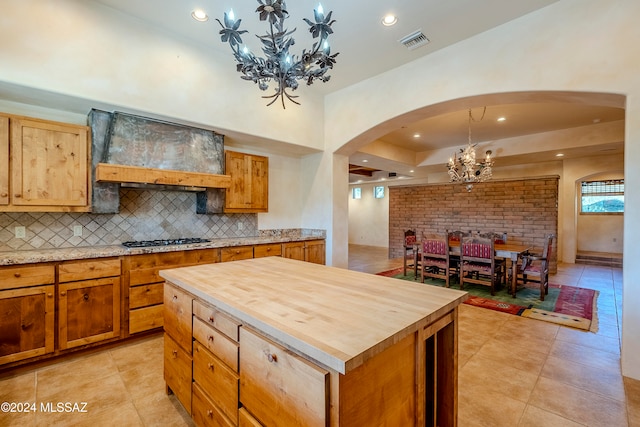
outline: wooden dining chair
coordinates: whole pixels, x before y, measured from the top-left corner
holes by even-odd
[[[417,239],[415,230],[406,230],[404,233],[404,239],[403,262],[403,275],[406,276],[408,267],[414,269],[414,279],[417,279],[417,272],[418,266],[416,260],[420,256],[415,252],[419,249],[416,248]]]
[[[522,256],[522,263],[518,267],[518,277],[523,285],[530,281],[538,282],[540,287],[540,300],[543,301],[548,292],[548,286],[549,266],[552,255],[553,240],[556,236],[553,234],[549,234],[545,236],[542,254],[533,254],[529,253]]]
[[[430,234],[423,235],[422,242],[421,266],[420,269],[421,282],[424,283],[424,278],[429,277],[445,280],[445,287],[449,287],[450,279],[450,265],[448,235]]]
[[[504,269],[505,263],[496,262],[495,255],[494,240],[491,238],[485,238],[477,236],[462,237],[460,249],[460,288],[464,290],[464,283],[478,284],[490,287],[491,295],[495,295],[495,290],[505,276]]]

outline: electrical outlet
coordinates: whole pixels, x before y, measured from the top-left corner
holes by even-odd
[[[244,226],[242,222],[238,222],[238,230],[243,230]]]
[[[81,237],[83,233],[83,227],[80,225],[76,225],[74,226],[73,227],[73,235],[75,236],[79,236]]]
[[[26,231],[24,226],[16,226],[15,229],[15,237],[17,238],[24,239],[26,236]]]

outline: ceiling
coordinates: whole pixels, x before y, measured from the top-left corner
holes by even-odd
[[[333,11],[334,33],[329,39],[333,53],[340,52],[330,82],[323,84],[319,83],[299,90],[329,93],[399,66],[554,3],[559,0],[401,0],[393,2],[379,0],[361,1],[324,0],[324,12]],[[264,34],[269,26],[258,20],[255,10],[259,3],[253,0],[154,0],[152,9],[148,0],[92,0],[139,20],[145,21],[171,34],[229,54],[229,73],[236,73],[231,53],[226,44],[220,41],[218,32],[221,26],[215,21],[232,7],[236,17],[242,19],[242,28],[250,31],[243,40],[253,52],[260,51],[253,34]],[[483,116],[484,106],[475,105],[472,110],[471,133],[473,142],[491,141],[624,119],[624,109],[579,103],[537,102],[506,103],[488,102]],[[414,120],[379,138],[380,143],[417,153],[451,147],[452,153],[467,143],[469,119],[467,107],[458,106],[455,111]],[[382,170],[369,176],[350,173],[350,180],[377,180],[381,174],[396,173],[400,176],[417,175],[416,165],[358,153],[350,155],[349,164]],[[299,0],[287,2],[290,19],[286,20],[288,30],[296,28],[294,50],[311,47],[312,39],[302,18],[311,19],[318,1]],[[421,30],[431,42],[412,51],[398,41],[416,30]],[[567,156],[596,155],[606,149],[608,153],[623,151],[623,142],[613,147],[592,147],[588,149],[568,151]],[[197,22],[190,15],[195,8],[201,8],[209,14],[208,22]],[[398,16],[397,25],[384,27],[380,21],[387,12]],[[509,162],[516,163],[521,160],[515,155]],[[497,117],[506,117],[505,121],[497,123]]]

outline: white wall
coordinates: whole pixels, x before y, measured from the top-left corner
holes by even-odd
[[[382,182],[372,184],[366,183],[350,185],[348,197],[349,217],[349,243],[363,245],[383,247],[388,247],[389,239],[389,195],[388,186]],[[373,190],[375,186],[383,186],[385,190],[385,197],[381,199],[374,198]],[[352,199],[352,190],[357,187],[361,189],[361,199]]]

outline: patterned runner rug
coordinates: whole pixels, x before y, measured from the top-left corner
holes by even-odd
[[[545,301],[539,301],[539,286],[535,283],[529,283],[523,288],[519,288],[516,299],[510,295],[505,287],[496,291],[494,296],[490,296],[490,289],[486,286],[471,284],[466,284],[464,290],[470,295],[465,304],[549,322],[586,331],[597,332],[597,323],[596,308],[598,291],[590,289],[572,286],[555,284],[549,284],[549,293],[545,297]],[[376,274],[404,280],[414,280],[413,271],[408,271],[405,277],[402,267]],[[444,287],[444,281],[425,277],[425,284]],[[454,283],[450,285],[454,289],[459,289],[458,283]],[[416,282],[420,283],[419,277]]]

